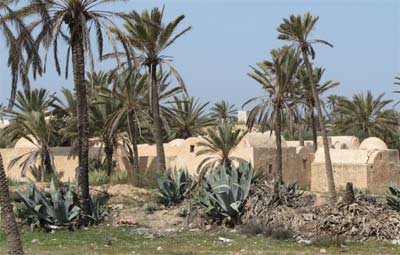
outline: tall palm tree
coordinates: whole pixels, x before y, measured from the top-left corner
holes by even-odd
[[[19,1],[15,0],[4,0],[0,2],[0,32],[2,32],[8,51],[8,64],[11,74],[11,93],[8,107],[10,110],[15,100],[19,80],[26,92],[30,90],[29,78],[28,74],[31,66],[34,78],[35,79],[37,74],[42,75],[42,67],[40,57],[35,47],[35,42],[31,35],[31,30],[17,14],[12,8],[12,5],[16,5]]]
[[[378,97],[374,98],[370,90],[365,94],[362,93],[353,95],[352,100],[346,99],[342,100],[336,107],[336,113],[342,117],[334,122],[335,128],[342,132],[349,134],[356,135],[362,139],[372,136],[378,137],[384,140],[397,131],[399,118],[398,117],[393,109],[388,109],[388,106],[394,101],[392,100],[383,99],[384,94],[380,94]]]
[[[139,160],[138,143],[142,125],[149,116],[147,111],[148,105],[146,102],[148,85],[147,83],[148,79],[147,75],[143,75],[136,71],[134,72],[127,71],[115,81],[114,90],[103,89],[100,96],[108,100],[114,100],[117,104],[113,112],[109,115],[105,126],[108,134],[112,136],[116,136],[118,132],[126,130],[128,134],[130,146],[128,146],[128,151],[132,146],[132,151],[128,154],[133,168],[128,173],[128,178],[131,183],[137,183],[139,175]]]
[[[89,61],[92,72],[94,71],[94,65],[93,54],[91,44],[91,33],[93,28],[95,30],[97,46],[101,60],[103,56],[103,33],[107,33],[107,38],[111,38],[111,26],[116,27],[111,19],[116,13],[105,10],[104,4],[110,2],[109,0],[28,0],[28,4],[19,11],[19,14],[27,16],[35,15],[38,19],[32,23],[33,27],[39,29],[37,39],[37,47],[42,44],[46,52],[53,47],[55,68],[60,75],[61,71],[58,56],[58,46],[60,38],[67,43],[66,70],[66,77],[68,73],[69,59],[72,54],[73,77],[77,102],[77,120],[79,138],[78,143],[79,168],[78,175],[78,192],[79,198],[84,215],[91,215],[91,210],[89,192],[88,169],[89,133],[87,97],[87,90],[85,82],[85,55],[89,56]],[[113,41],[112,45],[116,45]]]
[[[162,23],[164,13],[164,9],[155,8],[149,13],[146,9],[140,14],[134,11],[124,16],[126,33],[123,35],[119,34],[118,36],[126,38],[122,41],[127,41],[132,52],[136,50],[141,54],[135,58],[141,66],[146,67],[148,71],[150,82],[149,81],[151,100],[151,107],[153,126],[157,152],[157,168],[164,171],[166,168],[164,147],[163,146],[163,138],[162,121],[160,115],[160,107],[158,91],[159,81],[157,78],[157,70],[162,68],[165,64],[170,70],[182,87],[184,87],[183,80],[172,65],[170,59],[161,54],[180,37],[192,28],[190,26],[177,33],[175,33],[178,26],[185,17],[183,14],[166,25]],[[134,54],[132,53],[126,57],[130,57]]]
[[[37,148],[13,159],[9,164],[9,168],[13,167],[17,162],[22,161],[20,167],[21,165],[22,176],[25,176],[30,167],[39,159],[42,168],[41,181],[44,181],[45,175],[53,175],[55,170],[53,155],[50,148],[50,143],[54,136],[56,131],[54,127],[54,122],[51,121],[52,115],[50,108],[54,106],[56,98],[48,93],[48,91],[44,89],[35,89],[31,91],[17,92],[15,106],[16,110],[7,110],[6,113],[12,120],[11,124],[4,128],[4,134],[9,137],[13,141],[24,138],[32,143]]]
[[[271,51],[272,61],[265,61],[257,64],[257,68],[252,66],[253,72],[248,75],[261,84],[262,88],[266,91],[267,95],[265,96],[253,98],[245,102],[244,106],[255,101],[261,101],[250,111],[247,123],[248,128],[251,129],[255,124],[259,124],[262,132],[265,132],[270,126],[275,132],[277,154],[275,166],[276,179],[277,183],[282,183],[282,145],[281,136],[283,116],[289,118],[294,114],[293,110],[293,106],[296,102],[296,75],[301,62],[296,51],[285,46],[280,49],[275,49]]]
[[[315,107],[317,111],[319,122],[323,140],[328,186],[329,192],[333,201],[336,197],[336,192],[331,159],[329,150],[329,146],[327,132],[323,120],[323,115],[319,96],[316,83],[314,79],[312,66],[308,57],[315,58],[315,52],[312,46],[315,43],[321,43],[332,47],[334,46],[326,41],[318,39],[313,40],[309,39],[310,34],[319,18],[312,16],[308,11],[303,17],[300,15],[291,15],[289,19],[284,19],[283,23],[278,28],[279,35],[278,38],[292,43],[292,47],[296,47],[302,54],[303,60],[307,70],[311,86],[312,93],[315,101]]]
[[[213,121],[205,113],[205,109],[209,103],[200,104],[198,99],[196,99],[193,97],[184,96],[180,97],[175,96],[174,100],[171,104],[171,109],[168,110],[169,112],[168,116],[170,129],[172,130],[174,138],[180,138],[184,139],[195,136],[203,134],[206,127],[213,125]]]
[[[229,103],[228,101],[222,100],[223,101],[216,102],[210,110],[211,112],[211,118],[212,118],[216,121],[221,123],[234,121],[236,118],[235,116],[237,112],[237,110],[234,105]]]
[[[207,128],[207,135],[202,138],[205,140],[198,143],[199,149],[196,153],[197,156],[204,155],[208,156],[199,164],[198,171],[200,171],[199,178],[202,179],[205,175],[208,169],[216,165],[224,166],[227,169],[231,169],[232,165],[232,161],[242,161],[242,159],[236,158],[231,155],[233,151],[247,133],[247,132],[240,129],[235,129],[234,125],[230,123],[224,123],[219,125],[215,128]]]
[[[16,221],[15,220],[14,213],[12,207],[8,185],[8,182],[5,174],[2,156],[0,153],[0,199],[1,217],[2,223],[5,229],[7,237],[8,249],[8,254],[13,255],[24,255],[22,244],[19,233]]]
[[[313,141],[314,153],[317,149],[317,120],[315,114],[315,101],[307,69],[304,67],[298,72],[298,76],[299,84],[301,88],[301,92],[303,99],[303,103],[307,109],[308,117],[311,122],[311,128],[313,136]],[[314,81],[316,84],[318,95],[321,95],[328,90],[333,88],[339,85],[339,82],[328,81],[321,83],[322,77],[326,69],[320,68],[314,68],[313,71]]]

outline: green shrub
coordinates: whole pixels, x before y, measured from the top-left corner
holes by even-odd
[[[99,170],[101,171],[89,171],[89,184],[92,186],[97,186],[106,184],[110,183],[110,178],[105,171]]]
[[[15,209],[17,217],[23,221],[23,223],[31,225],[31,227],[41,227],[48,230],[52,230],[62,228],[67,228],[71,229],[75,227],[78,219],[82,217],[80,206],[77,194],[69,184],[65,188],[57,190],[53,180],[51,180],[49,192],[39,190],[34,184],[24,191],[16,191],[22,202],[17,203]],[[106,197],[98,197],[92,196],[91,198],[92,213],[89,217],[92,219],[92,223],[96,224],[103,220],[106,212],[103,206],[106,200]]]
[[[126,184],[128,183],[128,179],[127,172],[125,171],[116,171],[112,173],[110,180],[110,184],[114,185],[119,184]]]
[[[166,206],[176,205],[183,201],[185,193],[190,186],[191,180],[187,171],[183,170],[175,170],[171,173],[165,171],[163,175],[157,177],[158,189],[154,190],[159,199],[160,203]]]
[[[394,185],[390,186],[389,189],[390,193],[386,198],[388,206],[397,211],[400,211],[400,191],[398,187]]]
[[[201,206],[205,207],[207,214],[214,218],[219,219],[230,218],[235,224],[238,221],[243,211],[243,206],[248,195],[252,184],[255,180],[255,173],[253,168],[249,164],[243,163],[237,168],[234,167],[228,171],[223,167],[211,169],[209,175],[204,179],[200,190],[195,198]]]
[[[144,210],[146,214],[152,214],[159,209],[158,208],[158,207],[156,203],[152,202],[149,202],[144,205]]]
[[[59,180],[62,178],[63,174],[62,172],[48,173],[44,170],[44,166],[42,165],[33,165],[29,167],[29,171],[32,175],[33,176],[35,181],[40,182],[42,178],[42,173],[44,173],[43,180],[45,182],[50,182],[53,178],[57,180]]]

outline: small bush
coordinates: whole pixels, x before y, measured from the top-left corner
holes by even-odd
[[[333,247],[340,247],[345,244],[345,238],[343,237],[335,236],[327,234],[323,234],[325,235],[321,235],[314,240],[312,244],[318,247],[326,247],[324,248]]]
[[[110,183],[110,179],[106,172],[104,171],[89,171],[89,184],[92,186],[97,186],[106,184]]]
[[[240,233],[244,234],[244,235],[252,237],[257,236],[261,236],[273,239],[280,240],[286,240],[293,239],[293,233],[289,230],[282,228],[273,228],[267,225],[266,225],[253,222],[252,223],[244,224],[240,226]]]
[[[240,233],[251,237],[263,235],[263,236],[271,230],[265,225],[264,224],[252,223],[254,222],[246,224],[241,225],[239,229]]]
[[[110,184],[112,185],[121,184],[127,184],[128,182],[128,178],[127,173],[128,172],[124,171],[119,170],[121,171],[116,171],[112,173],[110,180]]]
[[[156,203],[152,202],[149,202],[144,205],[144,210],[146,214],[152,214],[159,209],[158,208],[158,207]]]
[[[176,205],[183,201],[185,193],[190,186],[191,180],[187,171],[183,170],[174,170],[171,174],[165,170],[164,175],[157,177],[158,187],[155,192],[158,197],[160,203],[166,206]]]

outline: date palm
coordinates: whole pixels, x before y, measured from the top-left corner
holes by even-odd
[[[211,112],[211,118],[212,118],[217,122],[222,123],[227,122],[231,122],[235,120],[235,116],[237,112],[237,110],[234,105],[229,103],[228,101],[222,100],[223,101],[216,102],[210,110]]]
[[[366,94],[360,93],[353,96],[352,100],[346,99],[342,100],[337,106],[336,113],[342,117],[336,120],[335,127],[341,132],[358,136],[362,139],[372,136],[378,137],[384,140],[396,132],[399,119],[396,113],[393,109],[388,109],[388,106],[394,101],[392,100],[383,99],[384,94],[380,94],[378,97],[374,98],[370,90]]]
[[[304,66],[298,73],[299,86],[301,87],[302,101],[306,108],[307,109],[308,117],[311,123],[310,124],[312,132],[313,138],[314,153],[317,149],[317,120],[315,114],[315,100],[313,95],[309,77],[308,76],[308,71]],[[325,71],[325,69],[321,68],[313,68],[314,81],[316,84],[318,95],[322,95],[324,93],[328,90],[333,88],[339,85],[339,83],[331,81],[327,81],[323,83],[320,82]]]
[[[294,115],[293,108],[297,100],[296,93],[297,86],[296,79],[296,75],[301,62],[295,50],[286,48],[286,46],[280,49],[275,49],[271,51],[272,61],[264,61],[257,64],[257,67],[251,67],[254,72],[247,74],[260,84],[267,94],[265,96],[253,98],[245,102],[244,106],[250,103],[260,101],[250,110],[247,125],[250,130],[255,124],[259,124],[261,131],[265,132],[268,128],[272,128],[275,132],[277,155],[275,165],[276,183],[282,183],[282,145],[281,136],[283,117],[290,119]]]
[[[15,0],[2,0],[0,3],[0,31],[8,49],[8,67],[10,68],[11,76],[11,93],[8,107],[10,110],[15,100],[18,87],[20,80],[25,92],[30,90],[29,78],[28,74],[31,66],[34,78],[36,78],[36,74],[42,74],[42,67],[39,55],[35,47],[35,42],[31,35],[31,30],[11,7],[19,2]]]
[[[118,108],[118,104],[115,99],[102,97],[99,92],[103,89],[107,88],[109,84],[108,79],[108,75],[103,72],[97,72],[93,73],[88,73],[86,82],[87,84],[87,88],[89,92],[88,99],[92,102],[89,106],[90,127],[89,128],[91,136],[101,141],[101,146],[103,150],[105,155],[105,159],[107,175],[111,176],[113,169],[113,158],[114,150],[117,146],[117,142],[116,135],[106,128],[107,122],[110,115],[115,112]]]
[[[169,114],[166,116],[168,116],[170,128],[174,134],[174,138],[180,138],[184,139],[195,136],[203,134],[206,127],[213,125],[213,121],[205,113],[205,109],[209,103],[200,104],[198,99],[191,97],[186,96],[180,97],[175,96],[170,109],[168,109]]]
[[[51,119],[52,115],[50,108],[54,106],[56,99],[53,95],[49,95],[48,91],[44,89],[35,89],[31,91],[21,92],[17,92],[16,101],[14,106],[15,110],[6,110],[7,116],[11,118],[12,122],[10,125],[4,128],[4,134],[9,137],[13,141],[24,138],[32,143],[36,148],[17,157],[10,161],[9,168],[11,168],[18,162],[22,162],[20,164],[22,176],[25,176],[30,166],[34,165],[39,160],[42,167],[41,181],[44,181],[45,175],[54,175],[55,168],[54,164],[53,155],[50,148],[50,143],[54,136],[56,131],[54,127],[54,123]]]
[[[130,183],[138,183],[139,171],[139,159],[138,144],[140,132],[145,120],[149,118],[147,101],[148,79],[147,75],[143,75],[136,71],[132,72],[127,71],[115,80],[115,84],[113,90],[107,89],[103,89],[100,95],[108,101],[114,100],[117,104],[113,112],[110,113],[107,119],[105,127],[109,136],[116,136],[118,132],[127,130],[130,146],[127,146],[129,153],[128,157],[132,165],[132,169],[128,170],[128,179]]]
[[[114,22],[110,19],[116,14],[110,11],[106,11],[104,4],[111,1],[109,0],[27,0],[28,4],[19,10],[19,15],[32,16],[38,19],[32,23],[33,28],[39,30],[37,34],[37,46],[42,45],[47,55],[47,51],[53,47],[55,68],[60,75],[61,71],[58,56],[58,45],[60,39],[65,41],[67,45],[66,56],[66,76],[68,73],[69,59],[71,54],[72,60],[73,78],[77,102],[78,148],[79,167],[78,176],[78,194],[82,210],[85,215],[91,215],[91,210],[89,192],[88,169],[89,133],[87,95],[87,91],[85,81],[85,56],[89,56],[89,61],[92,72],[94,70],[91,33],[95,33],[96,42],[100,59],[103,57],[103,35],[105,31],[107,38],[112,38],[110,26],[115,27]],[[89,221],[84,219],[83,223],[85,224]]]
[[[123,35],[119,34],[120,37],[124,37],[124,41],[128,42],[129,47],[132,52],[136,51],[139,55],[135,57],[140,65],[146,67],[148,71],[151,100],[151,108],[154,136],[156,144],[157,156],[157,166],[158,170],[166,170],[164,146],[163,148],[163,138],[162,121],[160,115],[160,106],[158,93],[160,84],[157,78],[157,70],[162,68],[165,64],[170,70],[182,87],[184,87],[183,80],[172,65],[170,59],[161,54],[180,37],[192,28],[188,27],[179,32],[176,32],[177,27],[185,17],[183,14],[165,25],[163,23],[164,9],[153,8],[151,12],[145,10],[140,14],[134,11],[128,14],[123,17],[125,22],[124,26],[126,31]],[[132,57],[133,53],[126,57]]]
[[[197,156],[206,155],[206,156],[199,165],[198,170],[200,172],[199,179],[202,179],[205,175],[208,169],[217,165],[223,166],[227,169],[231,169],[232,165],[232,161],[243,161],[242,159],[232,156],[233,151],[247,133],[247,132],[240,129],[235,129],[234,125],[230,123],[223,123],[214,128],[208,128],[205,136],[203,137],[204,141],[198,142],[199,149],[196,153]]]
[[[310,34],[319,18],[313,16],[308,12],[303,15],[291,15],[289,19],[284,19],[283,23],[277,29],[279,33],[278,39],[288,41],[292,43],[291,47],[296,47],[301,52],[303,60],[307,70],[312,92],[314,99],[323,140],[325,159],[327,179],[328,181],[328,189],[332,200],[336,200],[336,192],[331,159],[329,150],[329,146],[327,132],[323,120],[323,116],[320,99],[317,88],[317,84],[314,78],[312,65],[308,57],[315,58],[315,52],[312,44],[319,43],[332,47],[334,46],[326,41],[318,39],[310,39]]]
[[[8,254],[13,255],[24,255],[22,243],[20,237],[17,224],[15,219],[10,197],[10,191],[9,193],[8,183],[4,168],[2,156],[0,153],[0,197],[1,217],[2,225],[4,226],[7,238],[8,250]]]

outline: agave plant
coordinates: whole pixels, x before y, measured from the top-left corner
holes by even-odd
[[[42,191],[33,184],[30,188],[24,191],[17,191],[18,196],[22,201],[16,205],[16,215],[25,223],[31,225],[31,227],[42,227],[48,230],[64,228],[72,229],[81,217],[82,213],[77,194],[68,183],[67,187],[62,192],[61,189],[57,189],[53,180],[51,180],[49,192]],[[107,213],[103,206],[108,198],[107,194],[100,196],[91,196],[90,199],[92,214],[88,216],[91,220],[91,224],[97,224],[103,220]]]
[[[201,206],[205,207],[207,214],[216,219],[223,219],[227,218],[234,223],[238,223],[243,210],[243,206],[249,193],[251,186],[255,179],[255,173],[253,168],[249,164],[241,163],[238,168],[232,167],[230,170],[223,166],[219,168],[213,168],[203,182],[202,188],[204,187],[195,197]]]
[[[157,181],[159,188],[155,191],[158,196],[160,203],[166,206],[169,206],[179,204],[184,198],[185,194],[189,187],[191,182],[191,179],[187,171],[183,170],[177,170],[175,169],[172,173],[168,173],[166,170],[162,176],[157,177]]]
[[[400,211],[400,190],[397,186],[393,185],[389,187],[390,194],[386,197],[387,202],[388,206],[397,211]]]
[[[76,193],[72,191],[71,186],[68,185],[64,195],[55,187],[54,180],[52,180],[50,184],[50,191],[46,192],[39,190],[34,184],[28,189],[25,192],[17,191],[18,196],[20,197],[21,201],[16,207],[17,217],[34,227],[43,227],[47,229],[56,229],[62,227],[71,227],[74,221],[77,220],[80,215],[79,201],[77,199]]]

